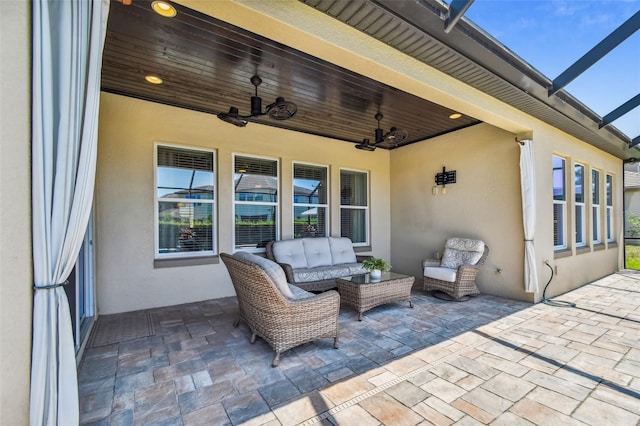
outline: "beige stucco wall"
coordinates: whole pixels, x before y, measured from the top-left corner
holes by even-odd
[[[477,126],[393,151],[391,156],[392,236],[392,264],[417,276],[421,275],[421,259],[433,257],[435,251],[441,251],[444,240],[450,235],[482,239],[490,246],[491,252],[486,264],[478,278],[478,286],[482,292],[521,300],[539,302],[552,271],[543,262],[548,261],[554,271],[554,277],[547,289],[546,297],[559,295],[618,270],[622,252],[621,236],[622,224],[622,164],[620,160],[542,123],[536,123],[533,135],[536,169],[536,231],[534,241],[540,292],[534,294],[524,292],[523,235],[520,189],[519,150],[513,134],[486,124]],[[561,254],[553,250],[553,207],[551,161],[553,155],[565,156],[568,178],[568,200],[573,200],[573,165],[578,162],[587,166],[587,176],[591,167],[601,170],[602,179],[607,172],[614,176],[614,242],[577,249],[572,241],[574,233],[573,203],[567,202],[569,249]],[[457,183],[447,187],[446,195],[432,193],[435,174],[442,170],[442,166],[457,171]],[[601,229],[604,235],[604,198],[601,207]],[[591,222],[587,213],[587,231],[590,236]],[[586,212],[592,211],[588,202]]]
[[[422,259],[433,258],[436,251],[442,252],[445,240],[454,236],[484,240],[490,248],[490,254],[477,280],[481,292],[522,300],[532,300],[532,296],[523,292],[523,232],[520,196],[519,147],[514,141],[514,135],[487,124],[482,124],[393,151],[391,157],[392,229],[392,264],[422,279]],[[456,170],[456,184],[446,185],[446,194],[442,194],[442,187],[437,187],[438,194],[433,194],[435,175],[443,170]]]
[[[154,269],[153,184],[153,147],[155,141],[215,149],[217,155],[219,251],[232,252],[232,153],[238,153],[276,158],[281,162],[282,224],[291,222],[291,163],[297,161],[331,165],[332,235],[338,235],[339,169],[343,167],[371,171],[372,253],[389,259],[397,271],[421,277],[420,261],[441,249],[445,239],[452,235],[483,239],[491,248],[491,254],[477,281],[482,292],[521,300],[538,301],[549,274],[543,261],[548,259],[557,273],[546,295],[554,296],[615,271],[620,250],[617,245],[605,245],[578,254],[573,246],[569,257],[555,257],[552,238],[551,155],[571,153],[568,169],[577,161],[613,174],[616,187],[616,217],[621,217],[621,183],[618,160],[562,133],[541,125],[535,132],[534,142],[538,174],[537,196],[538,204],[536,247],[540,292],[534,295],[523,291],[523,241],[519,167],[519,149],[513,134],[485,123],[390,152],[379,149],[373,153],[358,151],[350,144],[254,124],[240,130],[209,115],[103,93],[101,107],[99,163],[96,202],[96,246],[99,313],[104,314],[234,295],[223,264]],[[457,183],[447,187],[447,193],[433,195],[434,177],[444,167],[457,171]],[[291,237],[290,227],[282,225],[282,238]]]
[[[232,252],[232,234],[234,223],[232,210],[233,186],[232,154],[237,153],[275,158],[280,161],[281,191],[281,215],[283,224],[292,223],[292,161],[330,165],[331,235],[339,235],[339,172],[342,167],[370,172],[371,204],[371,252],[378,256],[390,258],[390,222],[389,151],[379,150],[372,153],[356,150],[352,144],[251,123],[245,128],[239,128],[219,120],[211,115],[103,93],[101,102],[95,222],[96,220],[97,296],[99,313],[104,314],[197,301],[235,295],[224,265],[218,264],[154,269],[154,142],[158,141],[191,147],[215,149],[217,157],[217,202],[219,252]],[[281,230],[283,239],[291,237],[292,229],[284,224]]]
[[[0,283],[0,423],[8,425],[28,425],[32,310],[32,293],[30,173],[30,13],[29,2],[19,1],[1,1],[0,6],[0,204]]]

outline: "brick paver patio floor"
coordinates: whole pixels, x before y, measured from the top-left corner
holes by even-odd
[[[332,338],[309,343],[284,353],[277,368],[271,368],[273,352],[261,339],[251,346],[247,326],[232,327],[238,313],[235,297],[149,310],[145,312],[152,322],[153,335],[87,349],[79,371],[81,421],[83,425],[287,425],[308,424],[337,425],[547,425],[638,425],[640,421],[640,273],[622,272],[604,278],[557,298],[575,303],[575,307],[556,307],[541,303],[535,305],[483,295],[462,303],[440,301],[416,289],[413,293],[414,309],[406,303],[390,304],[367,311],[360,323],[353,308],[342,306],[340,316],[340,349],[332,349]]]

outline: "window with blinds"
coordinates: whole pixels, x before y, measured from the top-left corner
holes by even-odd
[[[355,246],[364,246],[370,244],[369,237],[369,208],[368,185],[368,173],[360,171],[342,169],[340,172],[340,221],[341,236],[350,238]]]
[[[601,243],[601,227],[600,208],[601,204],[600,199],[601,188],[600,177],[600,170],[592,169],[592,216],[592,240],[594,244]]]
[[[275,240],[279,232],[279,184],[278,161],[273,159],[258,158],[238,155],[234,155],[234,215],[235,219],[234,246],[236,250],[263,251],[268,241]]]
[[[328,200],[328,167],[298,163],[293,163],[293,238],[313,237],[328,236],[329,223],[328,218],[329,207]]]
[[[200,256],[215,254],[215,185],[214,152],[210,151],[182,148],[157,144],[156,149],[156,218],[156,258]]]
[[[614,229],[613,206],[613,176],[610,174],[606,174],[605,184],[606,186],[606,238],[608,242],[614,241]]]
[[[577,247],[586,245],[586,240],[585,235],[586,231],[585,216],[586,218],[585,209],[585,188],[584,184],[585,178],[584,174],[585,166],[577,163],[574,167],[575,202],[575,243]]]
[[[566,238],[566,178],[565,159],[557,156],[553,156],[552,161],[552,173],[553,195],[553,215],[554,225],[553,229],[554,235],[554,249],[562,249],[567,247]]]

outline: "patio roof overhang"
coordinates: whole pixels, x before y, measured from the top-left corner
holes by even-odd
[[[608,123],[603,125],[606,117],[600,116],[560,87],[556,88],[551,97],[549,90],[553,85],[553,81],[541,73],[494,38],[462,16],[450,31],[442,22],[449,14],[449,7],[438,0],[405,1],[385,0],[361,0],[347,3],[330,0],[300,0],[305,3],[347,24],[355,27],[413,57],[527,113],[543,121],[620,158],[625,159],[637,157],[640,152],[632,148],[638,142]],[[633,26],[639,18],[635,16],[613,33],[634,31]],[[406,43],[411,39],[417,39],[426,34],[423,43]],[[605,45],[606,49],[613,49],[615,41]]]
[[[281,96],[298,104],[298,114],[290,120],[276,121],[260,116],[248,120],[290,130],[314,134],[357,144],[365,138],[373,139],[377,123],[374,117],[379,110],[383,115],[381,126],[386,130],[395,127],[406,130],[410,136],[401,143],[386,141],[377,146],[390,150],[480,123],[480,119],[466,115],[459,120],[451,120],[448,116],[456,111],[256,34],[179,5],[177,18],[167,19],[152,13],[149,1],[136,1],[129,7],[115,1],[111,10],[103,63],[102,87],[105,91],[215,114],[227,112],[232,105],[245,114],[249,114],[251,96],[260,96],[266,105]],[[632,140],[612,125],[601,126],[602,118],[562,89],[549,97],[548,90],[553,82],[463,16],[445,31],[444,17],[448,16],[447,6],[435,0],[413,1],[376,0],[300,0],[306,4],[472,87],[621,159],[640,157],[640,151],[630,147]],[[154,88],[142,78],[148,72],[157,72],[165,78],[165,84]],[[256,73],[264,83],[255,88],[249,80]]]

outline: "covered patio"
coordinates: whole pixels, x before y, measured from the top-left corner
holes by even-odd
[[[50,16],[35,6],[89,6],[89,2],[6,2],[0,5],[6,75],[3,86],[2,188],[3,218],[0,230],[7,237],[2,254],[2,386],[3,422],[10,424],[103,424],[378,424],[512,423],[516,416],[538,425],[559,418],[593,424],[638,422],[638,301],[634,275],[619,275],[624,219],[622,164],[637,161],[640,146],[562,89],[549,95],[550,80],[465,20],[444,38],[439,4],[419,14],[428,21],[412,23],[413,11],[390,10],[391,5],[427,6],[438,1],[404,2],[367,0],[362,3],[369,31],[358,28],[348,18],[352,5],[334,18],[329,2],[232,0],[211,2],[178,0],[178,23],[188,16],[187,41],[180,45],[166,17],[156,18],[160,41],[141,46],[141,36],[114,32],[118,13],[144,14],[151,1],[95,0],[76,23],[84,29],[91,18],[92,45],[58,44],[72,10],[53,7]],[[375,308],[359,323],[350,307],[340,311],[341,349],[321,340],[287,352],[278,368],[270,368],[272,353],[262,341],[250,346],[247,328],[231,326],[237,315],[234,290],[219,255],[245,249],[262,254],[264,241],[295,238],[296,211],[317,207],[326,211],[325,235],[358,237],[356,251],[389,260],[396,272],[422,278],[421,261],[441,249],[446,238],[454,235],[485,240],[493,252],[477,281],[482,294],[466,304],[448,304],[414,290],[415,310],[401,304]],[[235,104],[245,112],[259,94],[277,106],[282,95],[301,109],[285,126],[268,120],[261,108],[228,123]],[[213,45],[200,26],[215,20],[229,33],[251,35],[247,42],[182,59],[198,43]],[[276,65],[285,56],[257,54],[255,39],[318,60],[301,72],[287,72]],[[308,171],[327,186],[326,199],[315,204],[296,199],[296,181]],[[538,304],[546,295],[530,278],[547,279],[547,266],[556,272],[547,296],[576,298],[577,309]],[[238,182],[247,169],[276,182],[277,190],[241,191]],[[177,69],[197,70],[199,62],[216,79],[177,78],[172,69],[151,67],[168,58],[178,59]],[[206,108],[149,95],[163,90],[174,96],[182,87],[203,97]],[[157,176],[174,164],[192,173],[187,185],[167,185]],[[537,173],[527,191],[522,190],[519,158],[524,146],[531,150],[529,165]],[[160,234],[180,228],[172,222],[178,212],[187,219],[169,248]],[[120,49],[149,53],[149,59],[116,62]],[[535,240],[527,228],[523,206],[528,203],[536,213]],[[259,223],[270,235],[241,240],[242,231]],[[165,86],[146,85],[147,70],[164,73]],[[139,81],[148,93],[127,92],[108,79],[127,85]],[[410,30],[404,44],[396,44],[393,29]],[[437,183],[444,171],[457,173],[456,183]],[[325,84],[340,68],[346,77],[333,85]],[[197,162],[165,161],[170,152]],[[202,171],[210,180],[194,186],[194,176]],[[328,64],[326,75],[318,75],[318,63]],[[411,135],[399,141],[396,126]],[[74,79],[68,69],[83,71]]]
[[[640,417],[640,299],[638,272],[621,271],[559,297],[564,302],[575,303],[575,307],[561,307],[515,301],[482,294],[465,303],[443,302],[417,289],[413,291],[414,310],[403,304],[384,305],[367,312],[360,323],[354,310],[343,306],[340,315],[340,349],[332,349],[332,338],[306,344],[285,353],[278,368],[271,368],[272,351],[261,339],[251,346],[247,328],[231,326],[238,316],[236,301],[233,297],[101,317],[97,330],[115,331],[122,324],[149,320],[146,337],[124,336],[119,344],[117,334],[94,335],[79,370],[81,423],[85,425],[127,424],[182,425],[286,425],[309,424],[343,425],[454,424],[637,424]]]

